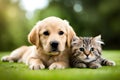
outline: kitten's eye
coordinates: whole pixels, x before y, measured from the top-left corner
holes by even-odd
[[[58,31],[60,32],[57,34],[62,35],[65,33],[63,31]]]
[[[79,48],[80,51],[84,51],[84,48]]]
[[[94,51],[94,48],[91,48],[90,51]]]
[[[48,33],[50,32],[46,31],[42,33],[47,36],[50,34]]]

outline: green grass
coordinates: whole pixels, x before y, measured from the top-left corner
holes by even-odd
[[[26,64],[21,63],[17,63],[1,62],[0,60],[0,80],[120,80],[120,51],[116,51],[118,50],[114,51],[103,51],[103,57],[107,59],[112,60],[116,62],[116,66],[113,67],[109,66],[104,66],[98,69],[92,69],[84,68],[86,69],[70,68],[62,70],[47,70],[49,69],[41,70],[30,70],[29,71],[28,66],[24,65]],[[5,55],[9,53],[7,52],[1,52],[0,54],[0,58]]]

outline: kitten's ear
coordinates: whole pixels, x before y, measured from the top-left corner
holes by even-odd
[[[101,35],[99,35],[93,38],[96,42],[100,44],[104,44],[104,43],[101,39]]]
[[[71,46],[73,46],[78,43],[79,38],[80,37],[74,36],[72,40]]]
[[[72,40],[72,42],[76,42],[75,41],[79,40],[79,37],[75,36],[74,36]]]

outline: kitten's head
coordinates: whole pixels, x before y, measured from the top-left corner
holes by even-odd
[[[101,41],[101,35],[94,37],[81,37],[77,38],[79,37],[74,37],[71,46],[72,44],[72,50],[73,56],[74,56],[78,57],[76,58],[84,62],[90,62],[97,59],[97,58],[101,56],[101,52],[102,48],[101,49],[101,44],[103,44],[105,43]]]

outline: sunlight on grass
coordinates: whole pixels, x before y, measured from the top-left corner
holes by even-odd
[[[102,68],[96,69],[92,69],[84,68],[86,69],[70,68],[62,70],[47,70],[49,69],[41,70],[35,70],[37,71],[30,70],[27,68],[29,67],[22,63],[12,63],[4,62],[4,63],[0,61],[0,79],[3,80],[9,80],[7,79],[12,80],[41,80],[39,79],[44,80],[118,80],[120,79],[119,77],[120,73],[119,69],[120,71],[120,51],[103,51],[103,57],[108,59],[110,60],[114,60],[116,62],[116,66],[111,67],[109,66],[103,66]],[[6,54],[8,54],[8,52],[5,53],[5,52],[0,54],[0,57]]]

